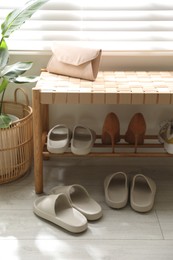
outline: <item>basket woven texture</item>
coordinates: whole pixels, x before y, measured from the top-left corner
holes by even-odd
[[[28,171],[31,166],[33,154],[33,140],[32,117],[32,109],[29,105],[29,101],[27,96],[23,89],[17,88],[14,93],[14,102],[6,102],[8,101],[3,102],[3,113],[10,114],[14,115],[20,119],[13,123],[12,123],[10,127],[5,129],[0,129],[0,184],[10,182],[15,180],[23,176]],[[25,96],[25,104],[17,102],[17,93],[19,90],[23,92]]]

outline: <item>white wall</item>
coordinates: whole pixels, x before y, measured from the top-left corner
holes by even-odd
[[[173,118],[173,107],[163,105],[155,106],[151,105],[147,106],[139,105],[108,105],[104,106],[100,105],[57,105],[59,106],[52,105],[50,108],[50,127],[59,123],[66,123],[70,127],[79,123],[84,124],[89,126],[99,133],[101,132],[104,119],[107,113],[111,111],[115,112],[119,116],[121,127],[121,133],[123,134],[127,128],[128,123],[133,114],[137,112],[142,112],[146,118],[147,124],[147,133],[157,133],[161,121],[165,119],[169,119]],[[103,54],[100,66],[100,70],[169,70],[173,70],[173,53],[142,53],[138,52],[138,53],[117,53],[112,56],[108,53]],[[33,68],[27,74],[32,74],[39,75],[40,69],[45,67],[51,55],[50,52],[35,53],[31,52],[25,53],[19,52],[17,53],[11,53],[10,58],[10,63],[21,61],[33,61]],[[36,84],[29,85],[25,83],[24,87],[31,101],[31,89]],[[6,99],[11,99],[13,91],[11,90],[17,86],[11,86],[6,93]]]

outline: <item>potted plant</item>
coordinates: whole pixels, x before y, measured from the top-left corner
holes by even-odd
[[[24,73],[29,70],[32,66],[32,62],[18,62],[14,64],[9,65],[9,52],[8,47],[6,42],[6,38],[9,38],[12,33],[20,28],[22,24],[34,14],[42,5],[49,0],[29,0],[25,5],[20,8],[14,10],[8,14],[1,26],[0,54],[0,183],[5,183],[16,179],[20,177],[29,169],[32,159],[32,124],[31,117],[28,116],[24,124],[23,119],[19,119],[16,124],[11,124],[14,116],[7,114],[3,113],[4,95],[7,88],[11,83],[21,84],[26,83],[38,81],[36,76],[23,76]],[[24,141],[24,132],[26,137]]]
[[[33,82],[37,81],[37,77],[33,76],[21,76],[32,67],[32,62],[18,62],[12,65],[8,65],[9,58],[9,54],[8,47],[6,42],[6,38],[9,38],[12,33],[20,28],[22,24],[32,16],[42,5],[49,0],[31,0],[27,2],[26,1],[25,5],[20,8],[14,10],[8,14],[5,20],[1,25],[1,29],[0,52],[0,96],[1,94],[0,101],[0,128],[8,128],[12,120],[10,116],[11,115],[3,114],[2,107],[5,91],[9,83],[15,83],[20,84]]]

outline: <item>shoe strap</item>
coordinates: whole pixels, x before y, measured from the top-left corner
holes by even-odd
[[[134,189],[135,183],[137,178],[140,177],[144,179],[148,185],[151,191],[153,190],[152,185],[154,183],[152,179],[142,174],[136,174],[133,178],[132,185],[132,189]]]

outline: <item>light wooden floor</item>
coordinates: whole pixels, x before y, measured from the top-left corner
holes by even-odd
[[[35,194],[33,171],[21,179],[11,183],[0,186],[0,259],[5,260],[22,260],[31,259],[43,260],[80,259],[131,260],[173,260],[173,158],[158,159],[145,158],[137,159],[133,158],[99,159],[81,157],[80,159],[64,159],[44,161],[44,181],[45,193],[48,193],[51,188],[57,185],[65,185],[78,183],[84,186],[92,196],[96,200],[100,203],[103,209],[103,215],[102,219],[93,222],[89,222],[87,231],[81,234],[75,235],[67,232],[60,228],[37,217],[32,210],[33,200],[39,196]],[[151,212],[144,214],[140,214],[132,210],[129,205],[123,209],[119,210],[114,210],[109,208],[104,201],[103,182],[107,175],[117,171],[135,172],[139,171],[151,177],[156,181],[157,187],[157,194],[154,208]]]

